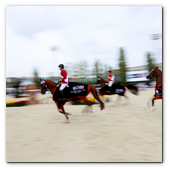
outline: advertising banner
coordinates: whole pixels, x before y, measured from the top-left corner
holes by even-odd
[[[144,81],[148,81],[150,80],[146,79],[146,75],[149,73],[146,69],[145,71],[136,71],[126,72],[126,82],[131,82]]]

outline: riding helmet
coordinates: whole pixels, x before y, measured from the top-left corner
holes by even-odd
[[[57,67],[61,67],[63,69],[65,67],[63,66],[65,65],[61,64]]]

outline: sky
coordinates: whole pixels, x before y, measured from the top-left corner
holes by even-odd
[[[152,53],[156,63],[162,63],[162,39],[156,40],[151,39],[152,34],[162,34],[162,6],[6,6],[6,77],[26,77],[32,76],[34,68],[38,69],[39,75],[42,76],[48,76],[50,72],[54,72],[54,76],[59,74],[58,65],[61,63],[67,65],[67,63],[77,63],[82,60],[86,60],[88,64],[87,69],[91,69],[93,66],[96,59],[100,60],[102,64],[106,64],[113,68],[118,68],[119,51],[122,46],[124,50],[126,61],[128,67],[137,66],[141,66],[147,64],[146,59],[146,53],[151,52]],[[53,45],[57,47],[55,51],[50,50]]]

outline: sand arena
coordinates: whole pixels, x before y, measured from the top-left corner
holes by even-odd
[[[155,90],[142,91],[139,92],[139,97],[127,92],[127,95],[130,99],[130,105],[123,105],[124,98],[121,105],[114,105],[113,102],[117,99],[117,95],[111,96],[111,102],[105,103],[105,109],[101,112],[98,104],[93,105],[93,113],[82,113],[82,111],[85,106],[81,105],[74,105],[66,104],[65,107],[66,112],[71,113],[70,119],[70,123],[64,123],[65,119],[64,115],[60,114],[51,98],[47,103],[30,105],[21,107],[6,107],[6,161],[9,162],[162,162],[162,100],[156,100],[155,102],[156,110],[152,112],[147,112],[144,110],[144,106],[147,101],[153,94]],[[41,99],[51,96],[48,94],[44,95],[36,94],[36,99]],[[6,100],[15,100],[17,99],[7,95]],[[24,100],[22,98],[17,100]]]

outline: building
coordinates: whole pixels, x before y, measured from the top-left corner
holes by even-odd
[[[146,75],[149,73],[148,68],[148,66],[147,65],[143,65],[143,66],[127,67],[126,77],[126,81],[132,83],[136,83],[140,82],[143,83],[147,83],[147,84],[151,81],[146,79]],[[119,69],[113,69],[112,71],[114,75],[115,73],[116,79],[116,81],[121,81],[121,77],[119,77]],[[158,66],[158,67],[162,72],[162,63],[158,63],[154,65]],[[155,81],[154,78],[153,81]]]

